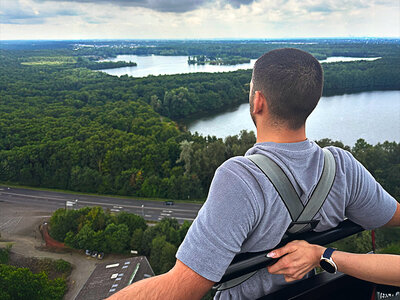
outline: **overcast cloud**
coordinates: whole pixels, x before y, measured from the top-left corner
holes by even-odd
[[[0,0],[0,39],[41,39],[138,38],[277,38],[300,37],[342,37],[355,36],[400,37],[399,13],[400,9],[398,0],[239,0],[115,0],[68,0],[64,1],[44,0]]]

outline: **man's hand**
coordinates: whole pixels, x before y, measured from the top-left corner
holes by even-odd
[[[267,267],[270,274],[283,274],[286,281],[289,282],[301,279],[311,270],[315,267],[319,265],[320,258],[326,248],[316,245],[312,245],[304,241],[300,241],[296,240],[289,243],[283,247],[272,251],[268,253],[268,257],[275,258],[280,258],[274,265]]]

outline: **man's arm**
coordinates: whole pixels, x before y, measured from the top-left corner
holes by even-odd
[[[167,273],[137,282],[125,288],[108,298],[110,300],[136,299],[137,300],[168,299],[175,299],[179,300],[188,299],[201,299],[207,292],[213,286],[214,282],[210,281],[196,273],[180,261],[177,259],[175,266]]]
[[[400,226],[400,204],[398,203],[397,202],[397,207],[395,212],[393,216],[390,221],[386,224],[383,226]]]

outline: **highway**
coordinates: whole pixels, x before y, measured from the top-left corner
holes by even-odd
[[[123,198],[102,196],[98,196],[64,193],[60,192],[46,191],[0,186],[0,210],[2,203],[13,203],[19,206],[31,207],[35,209],[42,209],[48,211],[54,211],[59,208],[65,208],[68,200],[70,209],[76,209],[88,206],[100,206],[113,212],[119,213],[123,211],[139,215],[150,221],[158,221],[165,217],[177,219],[182,224],[184,220],[193,221],[202,205],[203,204],[181,203],[175,201],[173,205],[168,205],[164,202],[147,200],[139,200],[132,198]]]

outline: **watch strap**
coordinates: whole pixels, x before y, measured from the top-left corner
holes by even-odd
[[[337,249],[331,248],[327,248],[324,252],[322,256],[323,258],[327,259],[331,259],[331,257],[332,253]]]

